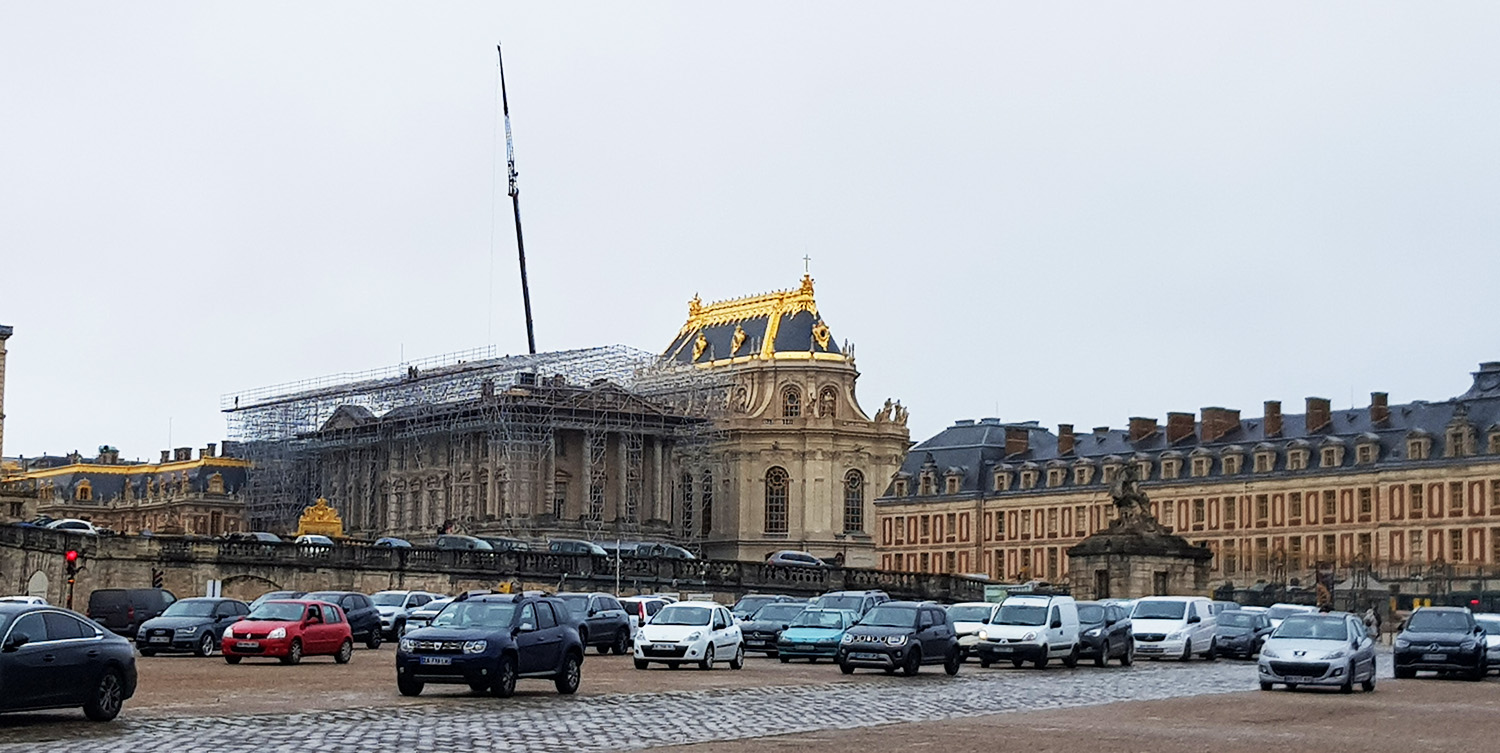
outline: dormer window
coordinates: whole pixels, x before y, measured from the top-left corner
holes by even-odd
[[[1344,447],[1325,447],[1321,449],[1320,467],[1327,468],[1341,467],[1343,463],[1343,459]]]
[[[945,477],[945,493],[949,495],[955,495],[959,493],[961,484],[961,477],[957,475],[949,475]]]
[[[1177,458],[1163,458],[1161,462],[1161,476],[1163,480],[1174,480],[1179,478],[1181,469],[1181,460]]]
[[[1275,461],[1275,450],[1258,450],[1254,456],[1254,473],[1265,473],[1270,472],[1274,469]]]
[[[994,473],[993,482],[993,490],[997,492],[1010,491],[1012,480],[1012,473],[1002,471]]]
[[[1424,436],[1414,436],[1407,439],[1407,454],[1409,459],[1414,460],[1425,460],[1430,458],[1431,438]]]
[[[1064,469],[1058,468],[1049,468],[1047,475],[1047,487],[1057,487],[1062,485],[1064,481],[1065,475]]]
[[[1151,477],[1152,469],[1152,462],[1148,459],[1144,459],[1137,462],[1136,464],[1139,480],[1146,480]]]
[[[213,494],[225,494],[225,482],[222,474],[216,472],[209,477],[208,482],[208,493]]]
[[[1073,471],[1073,481],[1074,485],[1082,486],[1091,483],[1094,469],[1093,464],[1079,464],[1074,466]]]
[[[1036,488],[1039,473],[1035,470],[1023,470],[1020,474],[1020,486],[1023,490]]]
[[[1457,428],[1451,428],[1447,431],[1446,452],[1446,457],[1465,457],[1473,454],[1473,430],[1464,426]]]
[[[1356,446],[1356,464],[1363,465],[1374,463],[1377,458],[1378,452],[1378,445],[1372,442],[1364,442]]]
[[[909,491],[908,482],[906,479],[897,479],[894,483],[893,494],[897,497],[903,497],[907,496]]]
[[[1487,436],[1487,454],[1500,454],[1500,431],[1492,427]]]
[[[1288,451],[1286,467],[1290,471],[1297,471],[1306,470],[1308,462],[1310,451],[1306,449],[1293,449]]]
[[[1105,484],[1112,484],[1118,476],[1123,466],[1123,460],[1117,456],[1110,456],[1105,459],[1102,468],[1102,476],[1101,481]]]
[[[935,494],[935,476],[930,472],[924,472],[921,476],[920,481],[919,496],[931,496]]]
[[[1222,473],[1225,475],[1234,475],[1240,473],[1242,468],[1243,456],[1238,454],[1230,454],[1224,456],[1222,460]]]
[[[1192,458],[1191,473],[1192,477],[1204,477],[1208,475],[1212,464],[1212,458],[1200,456]]]
[[[91,482],[86,479],[79,482],[75,489],[75,500],[86,502],[93,500]]]

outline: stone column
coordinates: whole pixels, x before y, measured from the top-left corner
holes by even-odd
[[[653,453],[654,489],[649,512],[644,516],[649,519],[662,519],[661,506],[666,487],[664,483],[664,455],[661,437],[653,437]]]

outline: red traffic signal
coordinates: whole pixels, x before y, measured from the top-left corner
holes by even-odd
[[[76,562],[80,554],[75,550],[68,550],[65,554],[65,558],[67,562],[72,563]]]

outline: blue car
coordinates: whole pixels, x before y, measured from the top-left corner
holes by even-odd
[[[781,633],[777,641],[777,654],[783,664],[794,658],[806,658],[813,662],[820,658],[836,659],[840,644],[846,630],[853,625],[857,618],[855,613],[851,610],[808,608],[797,615]]]
[[[400,639],[396,656],[397,686],[401,695],[418,696],[427,683],[466,684],[475,692],[489,692],[500,698],[513,695],[518,678],[540,678],[553,680],[559,693],[572,694],[579,688],[584,647],[569,615],[567,602],[551,597],[493,594],[472,596],[464,594],[449,604],[425,627],[411,631]]]

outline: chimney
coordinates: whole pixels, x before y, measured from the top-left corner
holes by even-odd
[[[1383,428],[1388,426],[1390,415],[1388,404],[1388,394],[1384,392],[1371,392],[1370,418],[1371,422],[1377,427]]]
[[[1306,399],[1306,432],[1311,433],[1322,431],[1330,427],[1332,419],[1330,400],[1325,398],[1310,397]]]
[[[1129,420],[1129,438],[1131,442],[1139,441],[1153,436],[1157,431],[1157,420],[1154,418],[1132,417]]]
[[[1022,455],[1029,450],[1029,431],[1022,427],[1007,427],[1005,434],[1005,456],[1010,457]]]
[[[190,461],[192,458],[192,447],[180,447],[174,449],[175,459],[177,461]]]
[[[1183,439],[1193,436],[1196,425],[1194,413],[1169,412],[1167,418],[1166,437],[1168,444],[1174,444]]]
[[[162,450],[160,457],[160,463],[163,464],[170,462],[171,454],[171,450]]]
[[[1202,442],[1215,442],[1239,427],[1240,419],[1240,411],[1216,407],[1206,407],[1201,410]]]
[[[204,453],[206,457],[217,457],[217,443],[209,443],[206,447]]]
[[[1264,402],[1264,436],[1268,438],[1280,437],[1282,433],[1282,417],[1280,401],[1270,400]]]
[[[1058,455],[1063,456],[1071,454],[1075,451],[1075,444],[1076,442],[1073,425],[1069,424],[1060,424],[1058,431]]]

